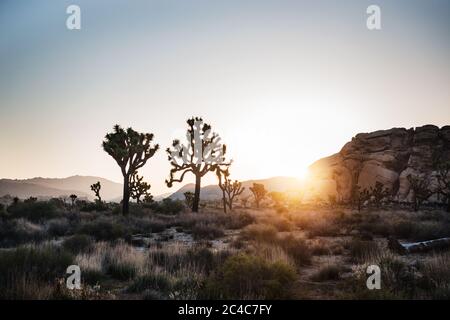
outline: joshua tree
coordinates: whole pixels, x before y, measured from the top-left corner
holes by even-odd
[[[72,194],[68,197],[70,197],[72,205],[73,208],[75,203],[75,202],[78,197],[76,196],[78,195]]]
[[[187,120],[188,128],[186,136],[187,140],[187,146],[183,146],[179,140],[174,140],[172,144],[172,148],[167,148],[168,159],[172,167],[169,180],[166,180],[166,184],[170,189],[174,182],[182,182],[186,173],[192,173],[195,177],[195,186],[194,197],[192,207],[192,212],[198,212],[200,196],[201,178],[209,172],[214,172],[220,167],[228,167],[232,162],[225,163],[226,146],[220,142],[220,138],[218,134],[211,131],[211,126],[203,122],[202,118],[194,117]],[[179,178],[175,178],[176,172],[181,172]]]
[[[446,208],[447,212],[450,212],[450,163],[444,163],[439,166],[438,169],[436,177],[437,179],[437,192],[444,197],[443,198],[443,199],[446,204]]]
[[[130,182],[130,196],[134,199],[139,203],[142,201],[140,199],[143,195],[144,197],[148,195],[149,195],[149,191],[151,187],[151,185],[146,182],[143,181],[143,176],[139,176],[137,171],[132,174],[132,176]]]
[[[373,199],[373,201],[376,207],[380,207],[381,203],[382,200],[386,197],[390,195],[390,190],[386,188],[384,188],[384,186],[381,182],[377,181],[374,187],[370,187],[370,197],[374,198]]]
[[[422,175],[411,175],[411,174],[407,176],[410,186],[411,191],[412,189],[412,195],[413,207],[414,211],[418,210],[423,202],[429,198],[434,192],[430,189],[430,180],[428,176]]]
[[[152,147],[152,142],[154,135],[150,133],[139,133],[130,128],[125,130],[118,125],[115,125],[112,133],[107,134],[103,143],[103,149],[116,161],[120,168],[124,179],[123,188],[122,212],[125,216],[129,211],[130,185],[130,180],[132,176],[138,169],[142,168],[151,157],[155,154],[159,147],[158,143]]]
[[[231,212],[233,208],[233,203],[236,197],[242,194],[245,189],[242,185],[242,183],[237,180],[232,181],[229,177],[230,175],[228,168],[222,171],[219,169],[217,169],[216,173],[219,179],[219,186],[222,190],[223,198],[224,211],[226,214],[226,209],[227,205]],[[222,176],[224,177],[224,181],[222,183]]]
[[[353,205],[357,207],[359,213],[361,210],[361,208],[364,203],[365,202],[370,199],[371,196],[369,191],[365,188],[361,190],[361,187],[358,185],[354,185],[353,189],[352,187],[351,201]]]
[[[149,204],[149,203],[153,203],[154,202],[153,197],[154,196],[149,193],[146,193],[144,196],[143,202]]]
[[[266,196],[268,192],[265,188],[263,184],[253,183],[253,186],[249,188],[250,190],[253,194],[255,198],[256,207],[259,208],[260,203]]]
[[[185,201],[185,202],[187,206],[187,207],[191,208],[193,207],[194,197],[194,193],[189,191],[188,191],[184,193]]]
[[[100,204],[102,201],[100,194],[101,186],[100,182],[98,180],[98,182],[93,184],[90,186],[91,190],[95,193],[95,196],[99,199],[97,199]]]

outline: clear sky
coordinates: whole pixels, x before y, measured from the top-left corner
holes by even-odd
[[[103,137],[116,123],[154,134],[162,148],[141,172],[150,183],[154,194],[168,191],[164,184],[169,170],[165,149],[175,137],[184,137],[185,121],[189,116],[201,116],[211,124],[228,145],[230,157],[234,159],[232,176],[241,179],[263,178],[280,175],[299,176],[309,164],[321,157],[335,153],[357,133],[396,127],[412,127],[430,123],[440,126],[450,123],[450,0],[363,1],[213,0],[161,0],[157,1],[95,0],[0,0],[0,178],[63,177],[76,174],[100,176],[121,182],[121,173],[115,162],[100,148]],[[81,7],[82,30],[69,32],[66,27],[66,7],[74,3]],[[382,31],[369,31],[366,27],[366,9],[371,3],[381,6]],[[204,184],[215,182],[213,174]]]

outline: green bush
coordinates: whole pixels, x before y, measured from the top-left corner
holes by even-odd
[[[53,203],[40,201],[41,202],[19,202],[12,205],[7,208],[8,212],[15,218],[25,218],[31,221],[36,222],[40,222],[58,217],[60,214]]]
[[[292,297],[292,284],[296,277],[295,270],[291,267],[280,262],[270,263],[258,257],[243,254],[239,254],[228,258],[222,267],[208,278],[201,293],[201,298],[218,299],[286,299]]]

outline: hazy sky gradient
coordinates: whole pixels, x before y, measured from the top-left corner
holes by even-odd
[[[69,1],[34,0],[1,0],[0,8],[0,177],[23,178],[38,176],[63,177],[75,174],[96,175],[121,182],[120,171],[115,162],[100,148],[102,139],[115,123],[154,133],[162,148],[149,162],[142,172],[156,194],[167,191],[164,184],[169,168],[164,150],[175,137],[183,138],[186,118],[198,115],[210,122],[229,147],[229,156],[234,159],[232,176],[241,179],[263,178],[278,175],[297,175],[314,160],[336,152],[357,133],[396,127],[412,127],[430,123],[440,126],[450,124],[450,1],[378,1],[197,0],[125,1],[75,0]],[[66,6],[77,3],[82,9],[82,31],[70,31],[65,28]],[[366,7],[377,3],[382,9],[382,31],[369,31],[366,27]],[[215,182],[213,174],[204,184]]]

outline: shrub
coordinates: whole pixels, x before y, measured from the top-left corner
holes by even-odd
[[[275,241],[277,237],[277,230],[272,226],[264,224],[253,224],[246,227],[241,234],[241,237],[246,240],[251,240],[271,242]]]
[[[38,242],[44,240],[46,236],[41,226],[32,223],[24,219],[20,219],[16,220],[12,220],[0,221],[0,245],[3,247],[9,247],[27,243],[32,242]]]
[[[245,227],[255,222],[255,218],[251,215],[245,212],[242,212],[238,213],[233,213],[229,215],[227,215],[227,221],[225,222],[226,228],[231,229],[240,229]]]
[[[303,239],[298,239],[290,235],[283,238],[279,238],[277,241],[278,245],[283,248],[283,250],[293,258],[298,265],[308,265],[311,261],[311,251],[309,247]]]
[[[93,239],[90,237],[86,235],[82,234],[78,235],[75,235],[71,237],[66,239],[63,243],[63,247],[74,254],[76,254],[88,251],[92,249],[93,243]]]
[[[327,265],[321,268],[321,269],[311,276],[311,280],[318,282],[324,281],[335,280],[339,280],[342,270],[343,269],[338,266],[334,265]]]
[[[152,274],[141,276],[135,279],[131,285],[127,288],[127,292],[134,293],[140,293],[147,290],[152,290],[158,292],[162,296],[168,295],[172,288],[172,282],[170,278],[164,274],[159,273],[155,274]]]
[[[99,241],[103,240],[108,241],[116,240],[121,238],[125,239],[130,237],[130,233],[128,229],[122,224],[111,221],[104,219],[101,219],[83,224],[79,227],[77,233],[80,233],[92,236]]]
[[[202,291],[201,296],[205,298],[220,299],[285,299],[291,297],[291,286],[296,276],[296,274],[293,268],[280,262],[268,263],[264,259],[253,256],[243,254],[239,254],[228,258],[220,269],[208,278]]]
[[[167,214],[177,214],[181,212],[185,207],[182,201],[178,200],[173,200],[169,198],[166,198],[161,201],[145,205],[150,208],[154,211],[158,213]]]
[[[70,227],[69,221],[67,219],[63,218],[64,219],[55,219],[48,221],[47,227],[47,231],[50,236],[55,237],[61,237],[69,233],[71,228]]]
[[[46,283],[54,281],[58,277],[63,277],[68,266],[73,264],[73,256],[63,249],[53,246],[45,245],[47,246],[38,246],[20,247],[12,250],[4,251],[0,251],[0,299],[34,299],[43,297],[39,291],[40,287],[45,287]]]
[[[57,211],[55,205],[49,202],[42,202],[19,202],[12,205],[8,207],[8,212],[16,218],[24,218],[34,222],[40,222],[58,217],[60,215]]]
[[[350,252],[350,258],[353,263],[363,263],[368,262],[376,258],[379,253],[380,255],[380,250],[376,242],[370,241],[365,241],[354,239],[347,243],[347,246]]]
[[[197,240],[202,239],[211,240],[219,238],[223,236],[224,236],[224,232],[219,226],[211,224],[207,224],[199,223],[201,224],[196,224],[191,230],[193,237]]]

